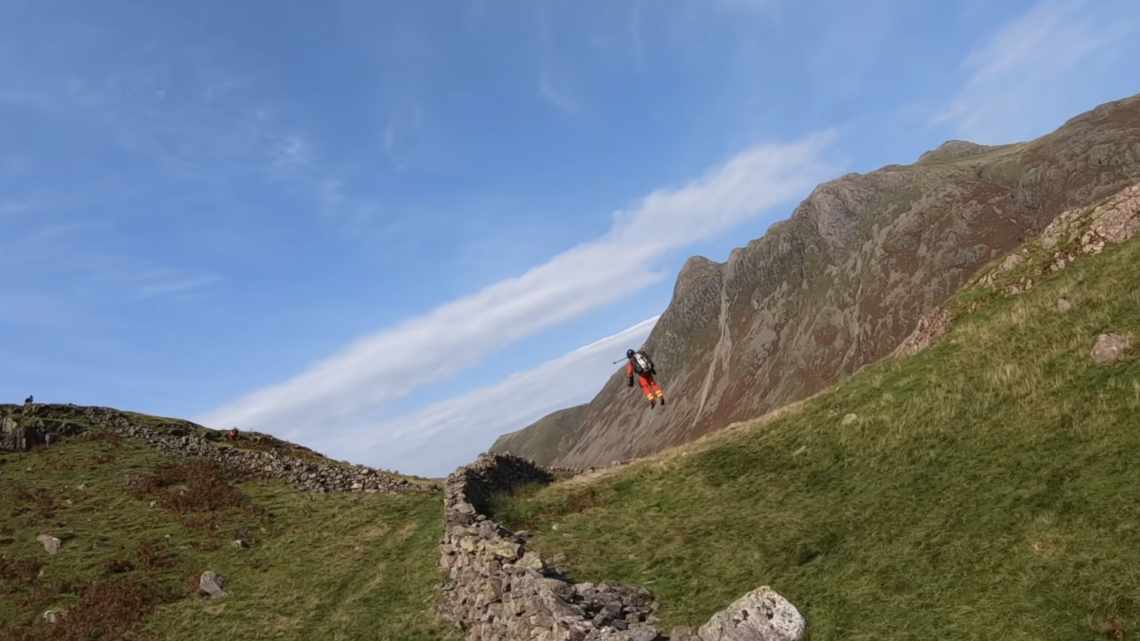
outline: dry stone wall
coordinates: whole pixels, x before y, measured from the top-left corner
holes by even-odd
[[[530,483],[549,483],[553,478],[552,474],[521,457],[488,454],[448,476],[445,488],[445,531],[441,544],[441,567],[446,575],[439,606],[442,616],[465,630],[469,641],[799,641],[805,626],[800,613],[782,597],[766,587],[750,592],[695,632],[679,628],[667,634],[656,627],[655,601],[647,589],[631,586],[571,582],[527,546],[527,533],[508,530],[488,517],[485,508],[493,495]]]
[[[46,445],[62,437],[75,436],[94,431],[104,431],[139,440],[170,456],[210,460],[238,473],[286,481],[301,490],[320,492],[347,491],[378,492],[399,492],[427,490],[427,484],[417,484],[395,473],[331,460],[264,435],[246,433],[241,436],[247,443],[280,445],[263,449],[247,449],[224,444],[223,432],[180,421],[144,421],[133,415],[109,408],[66,405],[26,405],[0,405],[0,451],[25,451],[35,446]]]

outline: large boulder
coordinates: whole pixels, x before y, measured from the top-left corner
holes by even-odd
[[[806,625],[803,617],[793,605],[769,587],[763,586],[743,596],[727,608],[716,614],[697,631],[700,641],[798,641],[803,637]]]

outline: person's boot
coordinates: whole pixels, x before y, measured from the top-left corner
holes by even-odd
[[[661,405],[664,407],[666,404],[666,400],[664,396],[663,395],[660,399]]]
[[[650,405],[651,409],[655,408],[656,406],[656,401],[655,399],[651,399],[650,401]]]

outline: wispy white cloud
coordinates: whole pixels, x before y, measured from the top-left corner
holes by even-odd
[[[652,262],[664,253],[710,237],[777,204],[790,202],[834,170],[822,157],[834,136],[825,132],[792,143],[758,145],[740,153],[683,187],[653,191],[628,210],[617,212],[610,230],[603,236],[570,249],[519,276],[502,281],[358,341],[286,381],[253,392],[200,418],[209,425],[236,425],[281,432],[296,430],[329,435],[374,421],[386,403],[472,365],[500,347],[621,298],[663,278],[652,270]]]
[[[1082,65],[1098,56],[1111,53],[1115,45],[1135,30],[1136,25],[1110,11],[1098,12],[1101,5],[1083,0],[1042,0],[1021,16],[1003,27],[991,38],[968,55],[962,64],[969,78],[948,107],[934,118],[934,124],[951,124],[961,135],[980,142],[995,143],[1035,136],[1064,116],[1058,94],[1062,87],[1072,87],[1079,78]]]
[[[408,158],[414,151],[420,131],[424,125],[425,114],[422,107],[417,100],[407,99],[398,106],[394,108],[386,119],[383,131],[383,147],[388,158],[399,168],[405,167],[408,163]]]
[[[143,279],[143,283],[137,287],[137,296],[140,300],[144,300],[174,294],[182,294],[209,286],[220,281],[220,277],[212,275],[199,275],[174,273],[147,277]]]
[[[540,99],[563,113],[570,114],[578,112],[582,106],[581,100],[575,94],[569,85],[564,72],[566,67],[558,64],[557,48],[555,38],[556,31],[551,27],[551,18],[548,14],[551,8],[544,2],[532,4],[536,21],[535,32],[540,53],[536,92]]]
[[[659,318],[654,317],[528,370],[513,374],[500,382],[457,397],[432,404],[411,414],[386,421],[379,425],[366,425],[345,432],[334,442],[328,443],[329,453],[382,467],[402,467],[426,474],[443,475],[486,449],[497,436],[523,427],[553,411],[590,400],[614,370],[613,359],[623,355],[626,348],[642,345]]]
[[[313,146],[306,137],[299,133],[291,133],[280,137],[276,144],[270,147],[269,153],[271,166],[278,170],[287,170],[306,167],[312,160],[313,154]]]
[[[99,290],[101,298],[119,297],[123,300],[144,300],[198,290],[221,281],[221,276],[164,266],[129,255],[110,252],[102,248],[108,240],[117,236],[113,222],[96,220],[79,222],[53,219],[10,233],[9,237],[0,241],[0,290],[9,298],[23,291],[24,295],[42,302],[54,299],[61,306],[78,291]],[[27,281],[24,276],[27,272],[52,275],[67,287],[39,288],[35,281]]]
[[[716,0],[715,5],[725,10],[736,11],[745,11],[754,12],[769,11],[777,4],[776,0]]]
[[[42,197],[27,196],[29,197],[18,197],[0,201],[0,217],[13,217],[43,210],[49,207],[52,201]]]
[[[630,45],[633,55],[635,68],[640,71],[644,70],[645,66],[644,41],[643,34],[643,12],[645,7],[644,0],[634,0],[631,4],[630,8],[629,29],[629,37]]]
[[[540,97],[545,101],[561,111],[570,114],[578,112],[581,107],[580,102],[577,97],[564,86],[556,81],[552,72],[548,69],[543,69],[539,74],[538,92]]]

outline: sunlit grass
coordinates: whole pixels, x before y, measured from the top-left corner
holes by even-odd
[[[1134,241],[1039,281],[1030,292],[1014,298],[989,288],[966,291],[951,304],[957,317],[953,330],[935,346],[907,360],[878,363],[783,416],[681,448],[589,482],[570,481],[496,500],[497,513],[511,525],[534,532],[534,545],[563,562],[579,580],[627,582],[649,586],[660,599],[665,624],[696,625],[746,591],[769,583],[804,610],[813,639],[991,639],[1014,640],[1110,638],[1119,629],[1140,633],[1140,358],[1100,368],[1088,356],[1096,336],[1109,330],[1140,336],[1140,242]],[[1062,296],[1074,304],[1071,312],[1058,313],[1055,302]]]

